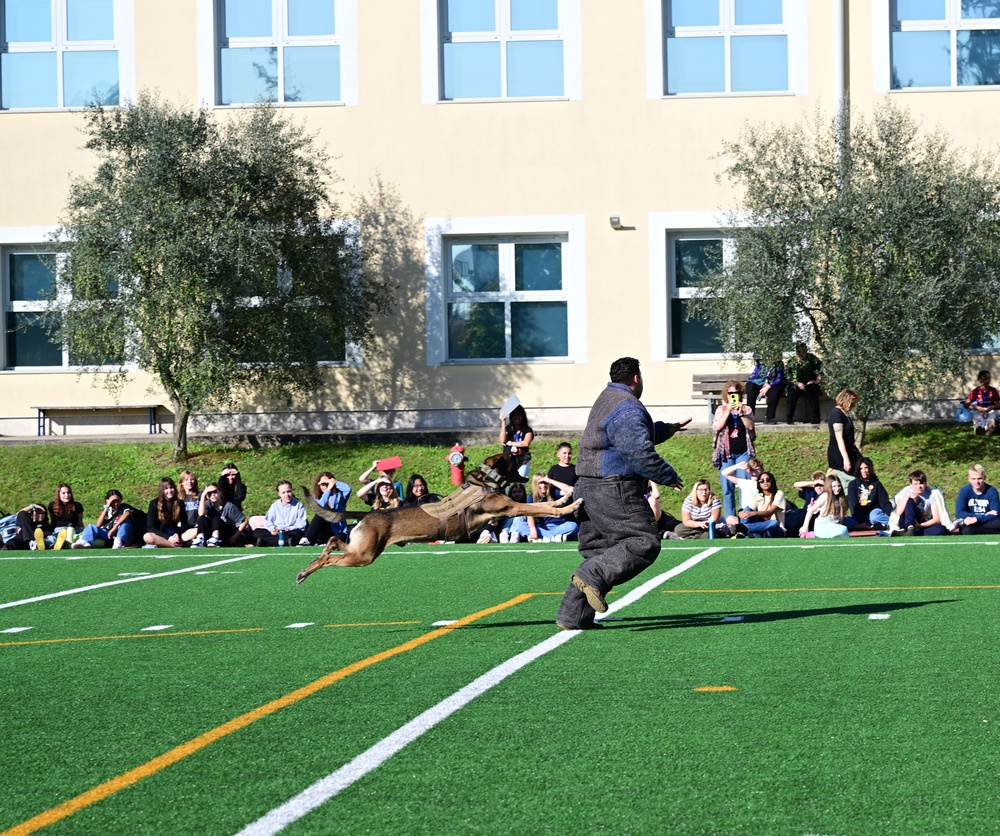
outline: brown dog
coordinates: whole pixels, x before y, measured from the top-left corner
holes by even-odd
[[[555,502],[517,503],[504,494],[503,490],[512,483],[526,481],[517,474],[517,463],[508,452],[490,457],[469,476],[465,485],[440,501],[419,506],[367,513],[351,533],[349,545],[334,537],[329,540],[323,551],[296,579],[299,584],[316,570],[328,566],[365,566],[371,564],[389,545],[440,540],[468,541],[470,532],[480,528],[491,519],[521,516],[567,516],[580,507],[582,500],[570,501],[570,496],[564,496]],[[347,515],[320,508],[312,501],[313,509],[324,518],[341,522]]]

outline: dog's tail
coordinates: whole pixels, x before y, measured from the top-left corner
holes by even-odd
[[[307,498],[307,504],[315,514],[330,522],[343,522],[348,519],[361,519],[370,512],[364,511],[349,511],[343,512],[330,510],[319,505],[311,493],[306,487],[302,486],[303,495]]]

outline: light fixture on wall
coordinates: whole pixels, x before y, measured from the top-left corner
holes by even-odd
[[[609,219],[612,229],[617,230],[621,230],[625,228],[621,223],[620,216],[616,215],[612,215]]]

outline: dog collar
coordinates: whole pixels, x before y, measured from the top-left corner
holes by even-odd
[[[505,485],[505,481],[503,477],[495,468],[489,467],[484,463],[477,466],[477,471],[483,475],[486,486],[496,491],[503,491]]]

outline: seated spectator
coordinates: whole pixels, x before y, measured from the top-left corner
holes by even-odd
[[[358,492],[358,498],[362,499],[366,504],[370,504],[373,511],[385,511],[400,507],[402,501],[396,489],[397,484],[392,481],[391,474],[387,472],[374,481],[368,482]]]
[[[805,397],[808,405],[809,419],[812,424],[817,425],[821,424],[819,403],[821,390],[820,385],[823,378],[820,360],[808,350],[806,344],[799,341],[796,345],[795,357],[788,364],[786,376],[787,383],[786,400],[786,422],[793,425],[795,421],[795,410],[799,397]]]
[[[901,491],[894,497],[896,525],[890,525],[890,536],[901,536],[923,535],[932,536],[949,534],[949,528],[943,521],[946,511],[943,507],[943,498],[938,490],[928,488],[926,474],[920,470],[914,470],[908,476],[909,486]]]
[[[815,518],[814,534],[816,538],[827,539],[847,537],[856,523],[851,517],[848,499],[844,492],[843,485],[836,470],[832,469],[825,475],[824,491],[807,511],[807,523]],[[804,531],[809,526],[803,525]]]
[[[379,475],[375,480],[371,479],[371,475],[377,468],[379,460],[373,462],[371,467],[362,473],[359,477],[359,482],[363,485],[368,485],[379,479],[385,478],[389,480],[394,487],[397,495],[401,502],[405,496],[401,482],[394,480],[395,469],[387,469],[383,471],[379,471]],[[356,496],[363,499],[365,504],[372,505],[375,498],[376,494],[360,490]]]
[[[241,478],[240,472],[234,463],[230,462],[225,465],[220,475],[218,486],[220,490],[222,502],[232,502],[241,512],[247,493],[247,489]]]
[[[860,530],[874,530],[883,531],[889,528],[889,516],[893,510],[893,505],[883,485],[876,475],[871,458],[863,457],[859,460],[857,477],[848,484],[848,498],[851,514]]]
[[[413,507],[432,502],[440,501],[441,497],[439,495],[430,493],[425,479],[420,474],[412,474],[409,478],[403,501],[401,507]]]
[[[500,543],[517,543],[528,538],[527,518],[522,516],[501,520],[497,534]],[[519,503],[526,503],[528,499],[524,483],[515,483],[508,488],[507,495],[513,501]]]
[[[759,458],[754,457],[745,462],[738,462],[725,467],[720,472],[724,484],[731,485],[730,490],[734,495],[738,492],[738,508],[744,508],[755,506],[758,492],[758,478],[764,471],[763,465]],[[726,516],[726,524],[730,531],[734,531],[739,523],[739,515],[737,510],[731,515]]]
[[[45,506],[38,503],[31,503],[22,509],[15,515],[14,524],[7,528],[3,545],[3,550],[44,550],[46,546],[45,537],[51,531]]]
[[[650,480],[647,484],[647,491],[645,496],[653,513],[657,528],[662,539],[681,539],[673,533],[681,523],[674,517],[664,511],[661,505],[661,493],[658,485]],[[568,518],[575,519],[575,515]]]
[[[776,424],[776,413],[778,402],[784,393],[784,362],[780,359],[768,365],[755,358],[755,365],[746,384],[747,405],[756,416],[755,408],[758,399],[763,398],[766,402],[765,424]]]
[[[229,501],[223,501],[220,488],[214,482],[204,488],[199,506],[198,533],[191,547],[212,547],[244,545],[250,541],[249,521],[237,505]]]
[[[307,517],[305,508],[301,501],[294,496],[293,487],[289,481],[283,480],[276,485],[278,497],[271,505],[265,516],[266,526],[252,530],[257,540],[257,545],[273,547],[281,545],[291,546],[300,545],[310,545],[306,537]],[[306,538],[305,543],[300,542]]]
[[[110,541],[112,549],[120,549],[131,545],[138,511],[122,501],[122,494],[116,489],[111,489],[106,493],[105,504],[98,517],[96,523],[87,525],[81,534],[79,539],[72,544],[72,548],[87,548],[107,545]]]
[[[200,491],[197,478],[191,470],[183,470],[180,475],[179,479],[178,496],[183,504],[187,525],[182,533],[182,540],[186,543],[190,543],[198,536],[198,521],[200,502]]]
[[[570,486],[575,486],[577,479],[576,468],[572,461],[572,447],[569,442],[563,441],[557,447],[556,454],[558,463],[549,468],[547,475],[552,481],[554,498],[558,500],[562,495],[562,491],[555,487],[555,483],[563,483]]]
[[[71,487],[65,483],[60,483],[57,487],[54,500],[48,504],[48,511],[52,534],[46,538],[46,544],[56,550],[61,549],[66,542],[72,543],[83,529],[83,506],[74,499]]]
[[[793,537],[809,537],[815,522],[816,510],[810,515],[809,510],[824,493],[825,489],[825,472],[817,469],[809,480],[796,481],[792,484],[798,491],[798,495],[804,502],[804,508],[797,508],[787,507],[785,514],[785,522],[786,536]]]
[[[722,504],[711,488],[709,481],[705,479],[699,479],[695,483],[691,492],[682,505],[682,523],[672,531],[680,539],[704,539],[709,537],[709,526],[717,526],[722,512]],[[728,536],[728,531],[723,527],[716,528],[716,533],[720,536]]]
[[[757,489],[754,502],[739,511],[739,525],[744,526],[750,537],[776,538],[784,537],[784,517],[786,502],[783,492],[778,489],[774,475],[766,471],[757,476]]]
[[[998,418],[1000,418],[1000,394],[996,388],[991,386],[991,376],[989,370],[981,370],[977,377],[979,385],[971,391],[963,404],[973,412],[973,429],[976,434],[992,435],[996,431]]]
[[[182,539],[182,534],[188,527],[188,520],[183,501],[178,495],[178,488],[171,477],[163,477],[159,483],[158,496],[149,503],[146,525],[146,531],[142,538],[145,544],[144,548],[178,548],[186,544]]]
[[[314,482],[311,493],[317,505],[332,511],[345,512],[352,489],[350,485],[336,480],[332,472],[327,471],[319,474]],[[333,535],[343,542],[348,542],[349,530],[346,521],[331,522],[316,513],[306,528],[305,538],[306,542],[299,545],[325,544]]]
[[[963,486],[959,491],[955,506],[955,518],[953,528],[954,533],[968,535],[1000,533],[1000,497],[996,488],[986,483],[986,473],[982,464],[975,464],[968,470],[968,484]]]
[[[529,517],[525,517],[528,531],[527,540],[531,542],[559,542],[576,539],[580,524],[563,517]],[[574,488],[564,483],[555,483],[546,476],[539,474],[534,474],[532,478],[532,491],[528,497],[528,503],[552,501],[550,486],[557,488],[567,494],[571,494]]]

